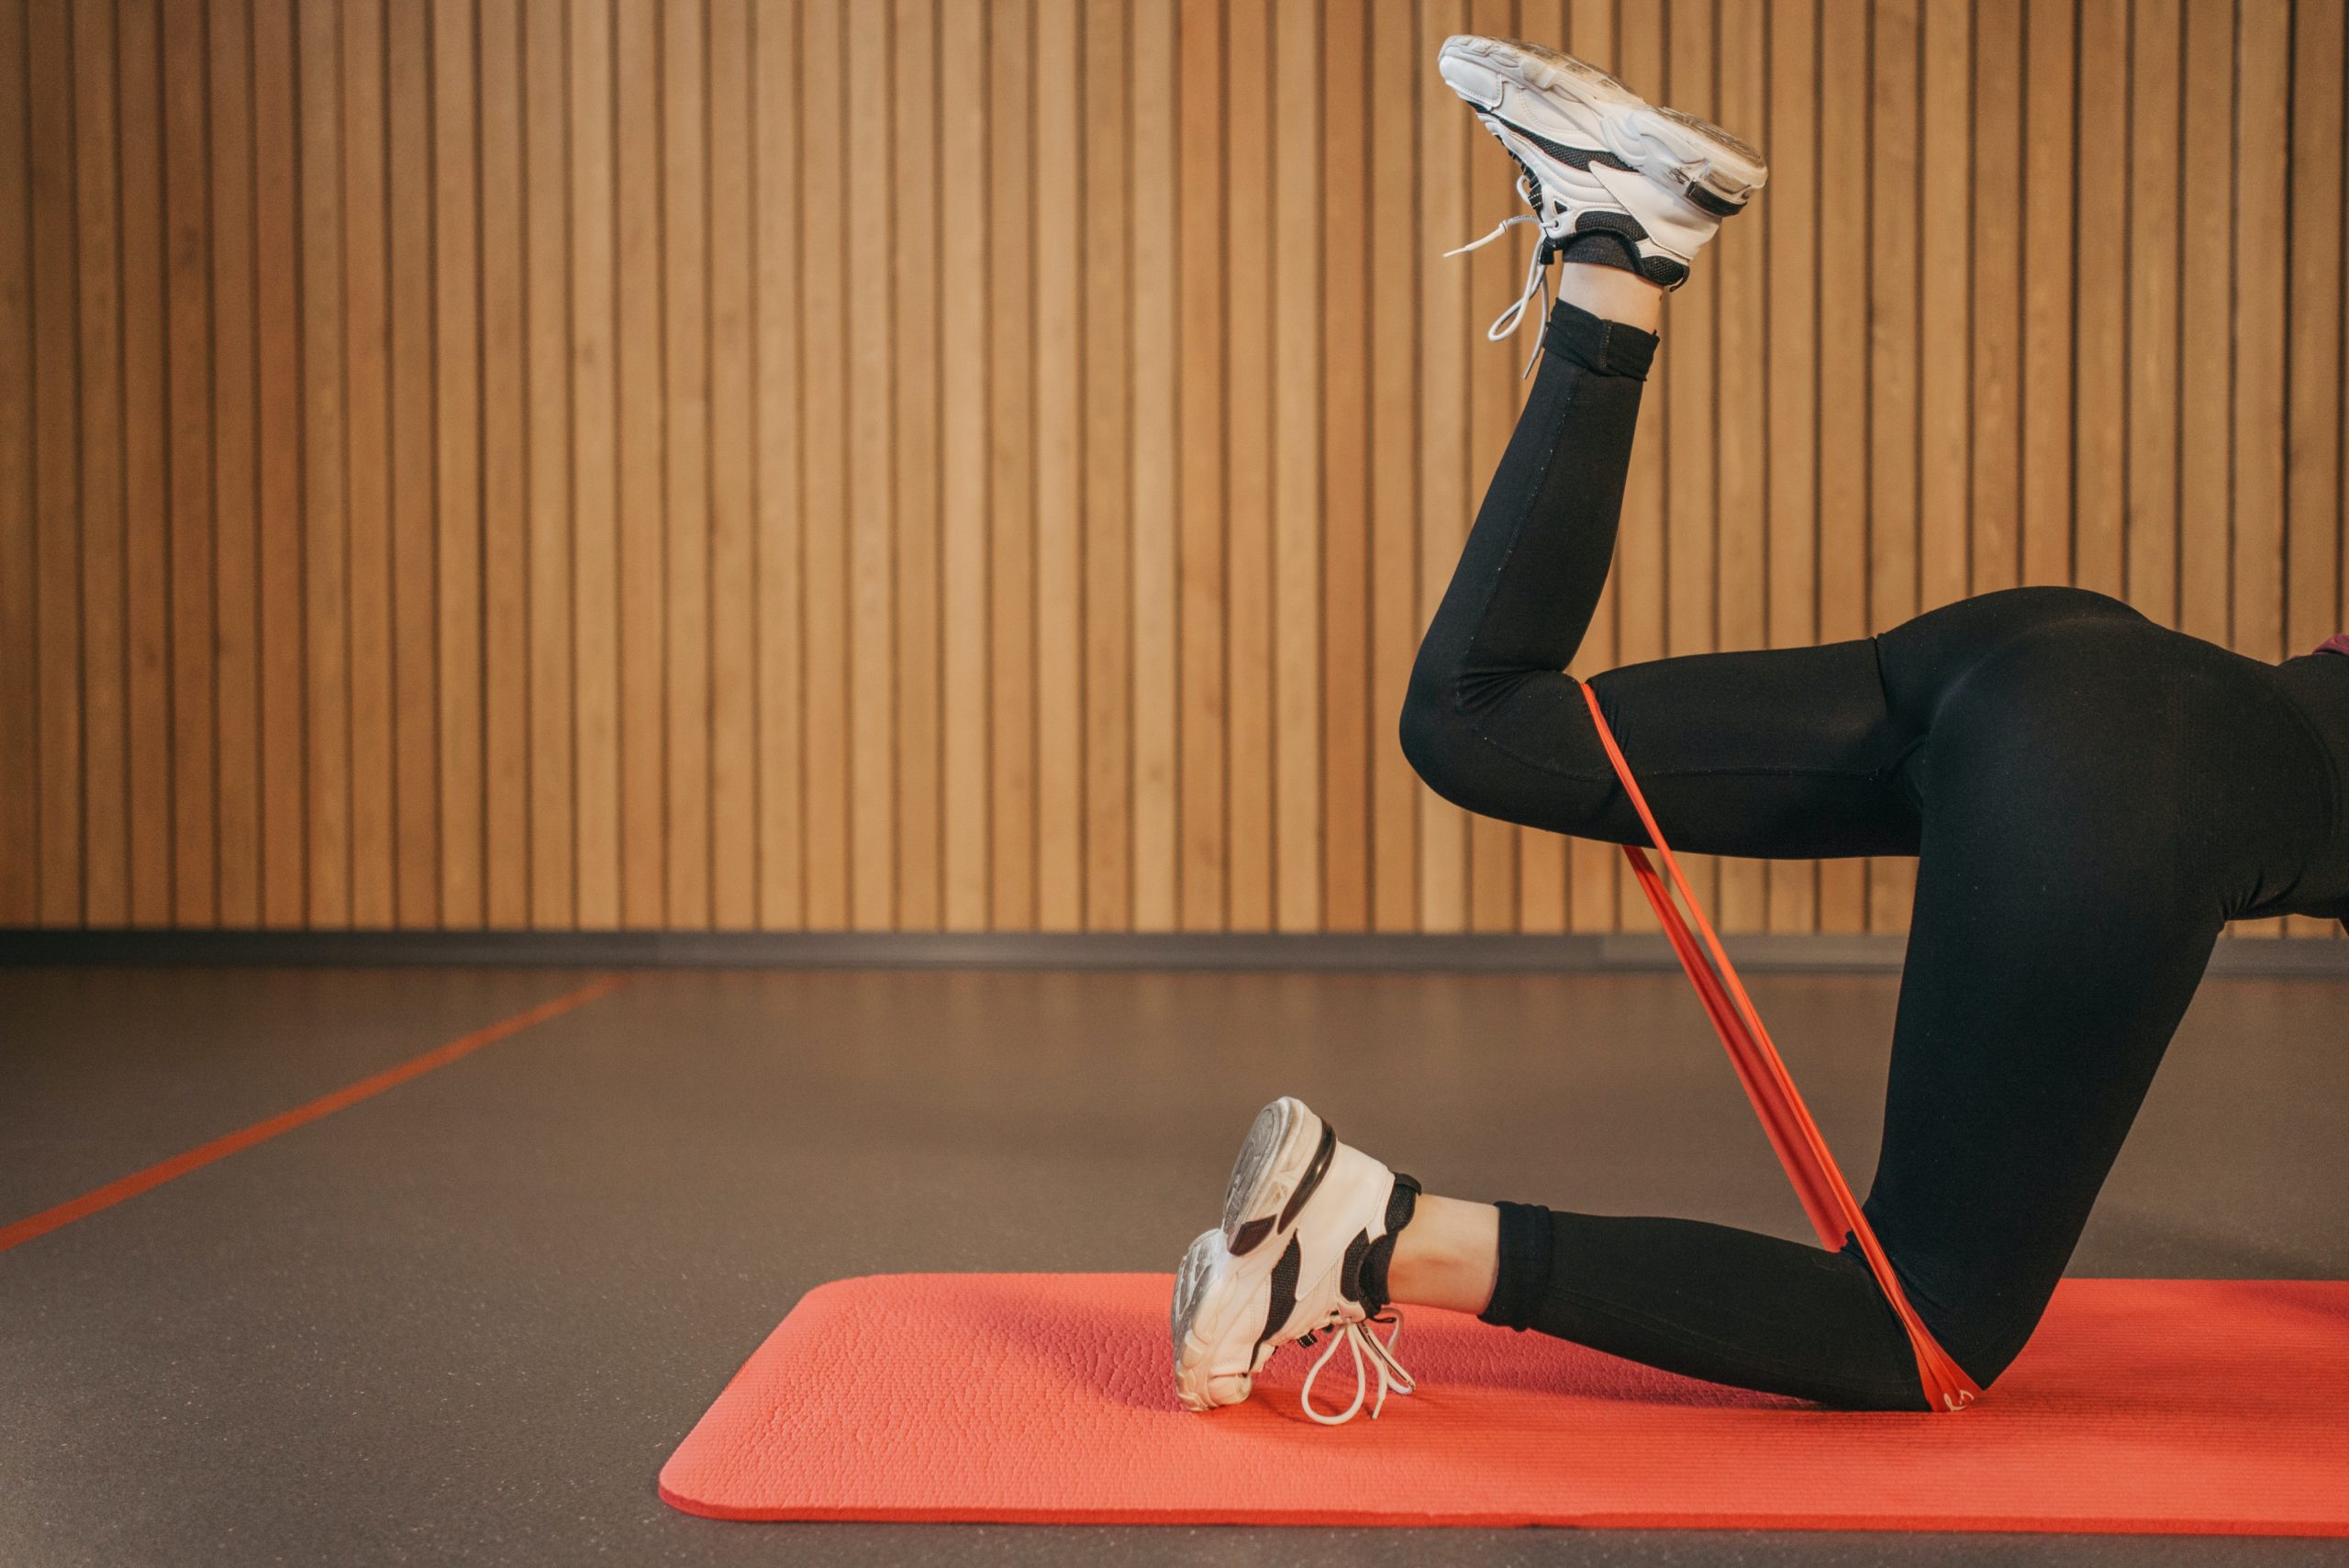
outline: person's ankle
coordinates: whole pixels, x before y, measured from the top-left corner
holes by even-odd
[[[1557,298],[1596,317],[1653,334],[1660,330],[1664,290],[1620,262],[1621,251],[1613,235],[1598,234],[1576,237],[1576,241],[1590,241],[1588,245],[1576,244],[1558,268]]]
[[[1400,1231],[1387,1273],[1394,1301],[1479,1313],[1489,1301],[1497,1275],[1498,1216],[1493,1206],[1422,1195],[1413,1222]]]

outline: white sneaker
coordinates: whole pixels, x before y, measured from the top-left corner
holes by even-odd
[[[1725,130],[1673,109],[1653,107],[1598,67],[1525,41],[1462,35],[1448,39],[1440,50],[1439,72],[1521,167],[1520,191],[1534,212],[1511,217],[1467,250],[1497,238],[1515,223],[1536,223],[1542,234],[1524,295],[1487,335],[1498,341],[1515,328],[1548,261],[1573,248],[1572,261],[1615,264],[1671,290],[1684,283],[1695,255],[1767,180],[1766,163],[1758,150]]]
[[[1284,1096],[1260,1111],[1236,1162],[1228,1188],[1223,1225],[1194,1241],[1178,1273],[1170,1318],[1178,1396],[1195,1412],[1237,1403],[1249,1396],[1255,1374],[1283,1340],[1331,1336],[1299,1395],[1307,1414],[1327,1425],[1352,1419],[1366,1398],[1365,1365],[1377,1375],[1379,1413],[1388,1392],[1410,1393],[1413,1382],[1392,1355],[1400,1318],[1389,1312],[1383,1284],[1396,1234],[1408,1220],[1419,1189],[1418,1182],[1338,1141],[1333,1130],[1299,1100]],[[1335,1416],[1322,1413],[1311,1402],[1313,1382],[1342,1340],[1354,1350],[1356,1385],[1353,1402]],[[1395,1333],[1382,1342],[1364,1325],[1394,1322]]]

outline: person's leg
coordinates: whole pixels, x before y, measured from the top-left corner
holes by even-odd
[[[1647,840],[1599,745],[1575,682],[1562,673],[1576,653],[1609,572],[1643,378],[1655,347],[1662,291],[1618,270],[1564,266],[1542,368],[1419,654],[1402,724],[1404,750],[1430,785],[1467,810],[1616,843]],[[1750,1383],[1778,1343],[1777,1382],[1814,1396],[1892,1402],[1919,1396],[1904,1335],[1862,1262],[1809,1247],[1692,1221],[1605,1218],[1426,1195],[1397,1240],[1387,1278],[1396,1301],[1485,1313],[1698,1374]],[[1686,657],[1608,671],[1591,682],[1665,830],[1691,851],[1798,856],[1915,852],[1918,819],[1893,776],[1913,738],[1891,713],[1869,641],[1825,647]],[[1683,1307],[1744,1300],[1743,1322],[1710,1323]],[[1810,1367],[1822,1331],[1848,1353],[1823,1375]],[[1580,1279],[1601,1293],[1570,1313],[1565,1281]]]
[[[1431,788],[1465,809],[1544,829],[1619,842],[1644,842],[1644,834],[1602,751],[1576,682],[1563,673],[1576,652],[1609,570],[1643,379],[1658,339],[1633,321],[1654,322],[1662,292],[1620,270],[1565,265],[1541,372],[1485,497],[1447,592],[1421,642],[1399,727],[1405,754]],[[1609,671],[1591,682],[1666,833],[1693,851],[1800,857],[1915,852],[1916,816],[1888,782],[1911,737],[1892,720],[1869,642],[1675,658]]]
[[[2331,831],[2327,762],[2266,667],[2160,628],[2111,601],[2061,590],[2024,590],[1950,606],[1880,639],[1889,703],[1926,735],[1899,772],[1925,822],[1917,900],[1893,1051],[1883,1149],[1867,1211],[1926,1324],[1978,1383],[1990,1384],[2020,1351],[2043,1309],[2225,919],[2288,905],[2302,869]],[[1480,1308],[1489,1321],[1544,1331],[1691,1375],[1859,1407],[1924,1407],[1907,1340],[1859,1258],[1697,1222],[1448,1205],[1424,1249],[1404,1229],[1388,1275],[1397,1301]]]

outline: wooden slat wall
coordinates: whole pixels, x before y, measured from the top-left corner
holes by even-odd
[[[1466,818],[1418,785],[1392,739],[1411,652],[1522,397],[1519,345],[1480,339],[1520,273],[1521,248],[1438,259],[1513,208],[1508,167],[1431,68],[1450,31],[1516,32],[1562,44],[1765,142],[1776,175],[1670,306],[1611,584],[1577,673],[1669,653],[1856,637],[1963,595],[2016,583],[2078,582],[2266,660],[2343,626],[2343,9],[2335,0],[0,0],[0,925],[1606,930],[1646,921],[1609,851]],[[1704,863],[1698,881],[1732,929],[1900,929],[1910,866]]]

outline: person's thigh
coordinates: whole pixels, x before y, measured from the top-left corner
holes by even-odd
[[[1891,725],[1871,642],[1856,641],[1818,647],[1686,656],[1626,666],[1598,674],[1590,683],[1668,840],[1688,851],[1781,858],[1915,852],[1916,813],[1890,781],[1909,738]],[[1647,836],[1609,764],[1577,683],[1560,673],[1483,673],[1457,693],[1428,699],[1406,712],[1405,747],[1420,773],[1441,795],[1469,810],[1557,832],[1615,842],[1644,843]]]
[[[1900,760],[1916,739],[1888,710],[1872,639],[1810,647],[1695,655],[1619,668],[1596,677],[1591,684],[1667,839],[1690,852],[1788,858],[1916,853],[1920,820],[1893,782]]]

